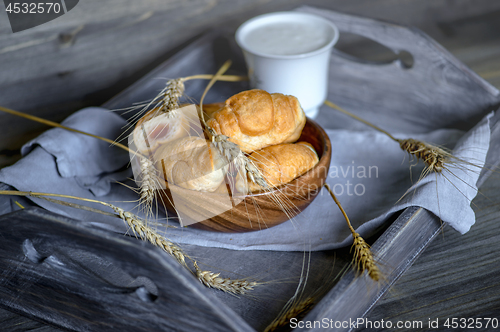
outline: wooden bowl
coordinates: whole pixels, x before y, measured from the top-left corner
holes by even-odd
[[[195,220],[205,220],[189,225],[190,227],[219,232],[241,232],[256,231],[278,225],[298,214],[310,204],[318,194],[324,183],[328,173],[331,157],[331,143],[325,131],[314,121],[308,119],[299,140],[309,142],[315,149],[319,158],[318,164],[306,173],[290,182],[271,191],[254,193],[243,196],[235,197],[239,203],[235,205],[230,199],[229,195],[194,191],[167,184],[167,189],[159,191],[168,211]],[[286,202],[288,206],[293,204],[294,208],[286,213],[276,204],[276,198]],[[175,208],[171,202],[175,204]]]

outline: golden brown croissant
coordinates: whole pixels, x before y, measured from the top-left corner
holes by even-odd
[[[215,112],[223,108],[225,104],[224,102],[220,102],[216,103],[208,104],[203,105],[203,112],[205,116],[205,120],[206,120],[210,119]]]
[[[186,189],[209,192],[215,191],[224,182],[224,178],[227,168],[225,161],[213,144],[202,138],[195,136],[188,136],[168,142],[160,146],[158,150],[154,153],[155,166],[159,173],[163,175],[168,183],[173,184]]]
[[[218,133],[230,137],[230,141],[239,145],[242,151],[248,153],[271,145],[294,142],[298,139],[307,119],[296,97],[276,93],[270,94],[266,91],[254,89],[242,92],[235,95],[226,100],[224,107],[213,113],[206,124]]]
[[[301,142],[293,144],[282,144],[270,146],[258,151],[253,152],[249,157],[260,171],[270,186],[277,186],[288,183],[297,177],[305,173],[316,165],[319,160],[314,148],[308,142]],[[263,188],[248,179],[248,187],[246,192],[254,192]],[[238,181],[236,184],[237,189],[242,192],[245,192],[245,185],[244,181]]]

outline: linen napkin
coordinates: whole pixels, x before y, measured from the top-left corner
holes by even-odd
[[[497,122],[498,114],[489,113],[469,133],[451,129],[444,129],[411,137],[452,148],[456,157],[441,174],[432,173],[420,180],[423,164],[411,159],[400,149],[399,145],[383,134],[371,130],[367,131],[327,130],[333,151],[330,169],[327,181],[337,196],[358,232],[364,236],[369,236],[392,214],[409,206],[420,206],[432,212],[461,233],[466,233],[476,220],[470,204],[477,192],[476,184],[485,161],[490,143],[491,122]],[[94,138],[56,128],[49,130],[23,147],[22,152],[24,157],[14,165],[0,170],[0,184],[24,191],[56,193],[106,201],[138,214],[138,194],[129,187],[135,187],[129,165],[128,153]],[[318,196],[306,210],[283,224],[268,229],[263,225],[254,225],[263,229],[255,232],[233,234],[212,232],[188,228],[173,228],[165,226],[179,226],[175,218],[159,218],[157,227],[171,240],[178,243],[246,250],[304,250],[305,246],[313,250],[324,250],[342,247],[351,243],[350,233],[344,219],[327,191],[323,189]],[[112,139],[117,138],[127,123],[119,116],[103,108],[86,108],[71,116],[62,123],[70,127]],[[88,221],[98,227],[121,233],[127,232],[127,227],[120,219],[52,203],[42,199],[32,198],[33,202],[49,210],[74,218]],[[6,213],[13,209],[12,197],[1,196],[0,201],[0,213]],[[102,205],[83,203],[106,210]],[[395,134],[399,139],[407,136]]]

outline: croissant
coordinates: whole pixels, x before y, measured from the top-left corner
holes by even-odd
[[[316,165],[319,160],[317,155],[312,145],[306,142],[300,142],[293,144],[282,144],[270,146],[258,151],[253,152],[249,157],[259,170],[270,186],[275,187],[289,182],[305,173]],[[261,190],[260,186],[249,180],[245,184],[245,181],[238,180],[235,187],[241,192],[251,192]]]
[[[159,147],[154,154],[155,166],[159,174],[163,174],[167,182],[178,186],[187,189],[208,192],[215,192],[224,181],[224,177],[227,171],[227,164],[216,148],[209,142],[203,138],[196,136],[189,136],[167,142]]]
[[[207,104],[203,105],[203,112],[206,120],[210,119],[215,112],[223,108],[225,104],[224,102],[219,102],[215,103]]]
[[[295,142],[299,138],[306,121],[305,115],[296,97],[276,93],[270,94],[263,90],[254,89],[242,92],[230,97],[222,108],[212,113],[206,124],[218,133],[229,137],[232,142],[238,144],[243,152],[248,153],[271,145]]]

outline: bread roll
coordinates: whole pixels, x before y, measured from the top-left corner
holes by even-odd
[[[221,109],[225,106],[225,103],[223,102],[217,102],[219,103],[205,104],[203,106],[203,111],[205,118],[206,121],[211,118],[213,114]]]
[[[161,145],[167,142],[183,137],[188,136],[190,132],[194,118],[198,121],[197,111],[195,105],[190,105],[167,113],[160,112],[156,107],[144,115],[138,122],[135,127],[132,135],[136,150],[142,154],[147,155],[155,150]]]
[[[270,146],[258,151],[253,152],[249,157],[260,171],[263,176],[272,188],[273,187],[285,184],[305,173],[316,165],[319,160],[314,148],[308,142],[301,142],[293,144],[282,144]],[[260,186],[249,180],[248,181],[247,193],[263,189]],[[237,181],[236,186],[238,190],[244,192],[245,188],[245,181]]]
[[[296,97],[276,93],[270,94],[265,91],[256,89],[239,93],[226,100],[224,107],[217,111],[213,112],[206,124],[218,133],[230,137],[230,141],[239,145],[242,151],[248,153],[271,145],[294,142],[298,139],[307,119]]]
[[[209,142],[203,138],[195,136],[188,136],[162,144],[154,154],[155,166],[158,171],[165,179],[169,184],[173,184],[186,189],[208,192],[215,192],[224,181],[224,176],[227,170],[227,166],[223,157],[221,157],[219,151]]]

